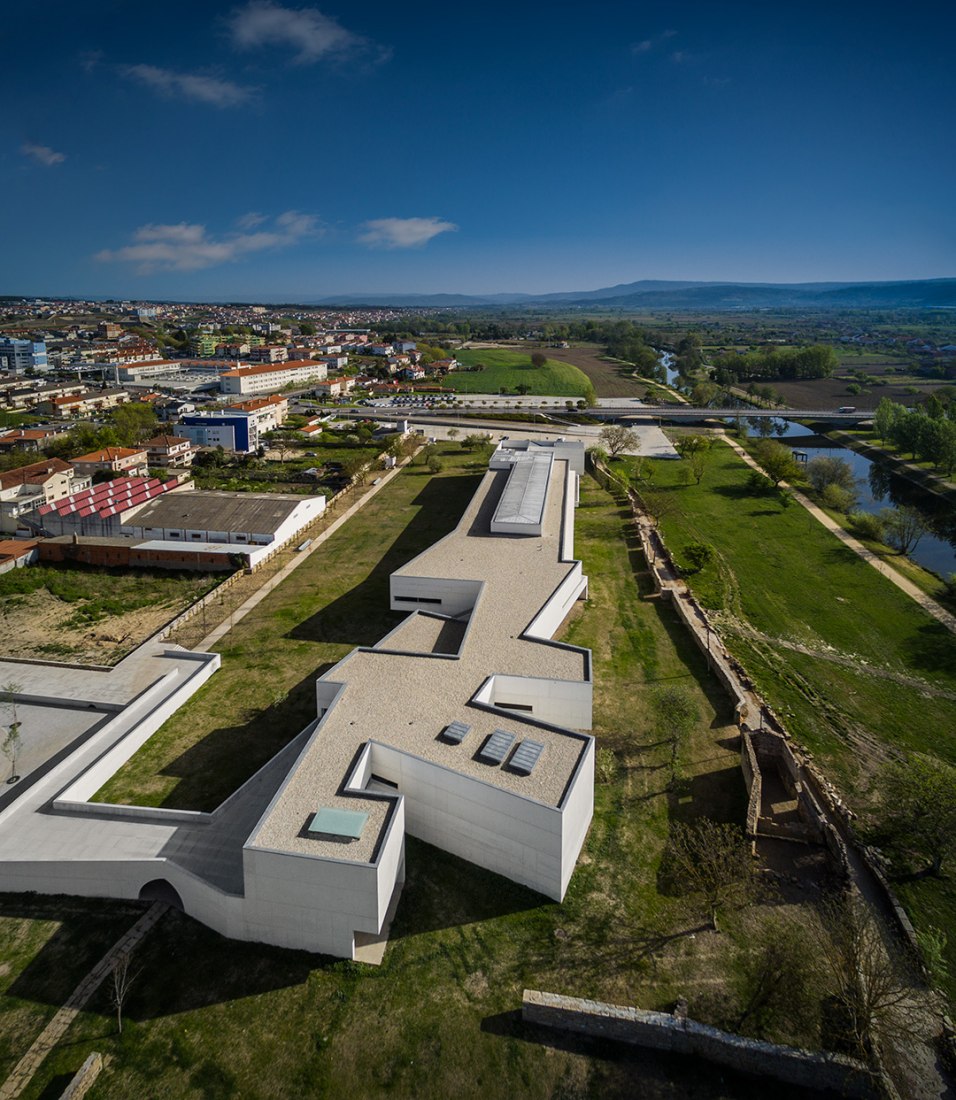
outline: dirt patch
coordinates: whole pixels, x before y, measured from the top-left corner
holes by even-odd
[[[76,610],[74,606],[59,599],[44,588],[28,595],[0,601],[0,628],[4,633],[3,654],[11,657],[96,664],[114,664],[181,612],[182,606],[179,600],[172,600],[107,618],[100,622],[79,627],[69,624]]]
[[[597,346],[582,346],[564,349],[560,348],[547,348],[547,354],[549,358],[575,366],[585,373],[590,380],[598,397],[623,397],[644,398],[647,393],[647,386],[633,377],[633,366],[616,361],[606,360],[604,348]]]
[[[946,380],[905,378],[901,379],[893,372],[877,366],[865,366],[867,373],[881,380],[881,384],[867,387],[867,392],[859,394],[849,393],[848,388],[855,380],[841,369],[832,377],[824,379],[795,381],[784,381],[778,380],[767,383],[793,408],[821,410],[832,410],[844,405],[853,405],[860,409],[874,409],[884,396],[902,404],[911,404],[915,395],[907,391],[912,387],[917,389],[922,396],[930,395],[934,389],[947,384]]]

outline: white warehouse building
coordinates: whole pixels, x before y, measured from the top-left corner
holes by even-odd
[[[0,797],[0,889],[128,898],[165,898],[227,936],[355,958],[384,941],[404,880],[406,832],[555,899],[563,898],[589,827],[593,805],[592,673],[590,651],[551,640],[588,584],[573,553],[573,520],[584,446],[503,444],[455,530],[390,577],[390,607],[410,614],[374,646],[357,648],[316,682],[317,719],[212,814],[90,802],[96,791],[218,667],[219,656],[148,643],[107,674],[59,668],[55,682],[63,707],[101,706],[104,720],[9,802]],[[17,663],[25,707],[37,700],[53,705],[48,669]],[[492,530],[505,501],[507,533]]]

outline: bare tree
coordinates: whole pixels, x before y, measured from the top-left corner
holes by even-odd
[[[921,539],[928,532],[928,525],[920,512],[911,505],[903,505],[881,510],[880,514],[886,539],[898,550],[901,555],[905,555],[914,550]]]
[[[677,823],[671,833],[668,854],[668,870],[674,883],[688,893],[701,895],[705,904],[712,929],[718,932],[717,909],[735,896],[743,897],[748,894],[752,883],[752,862],[745,836],[739,827],[702,818],[690,825]]]
[[[132,955],[131,951],[123,951],[113,960],[111,971],[110,996],[111,1002],[117,1013],[117,1023],[119,1035],[123,1030],[123,1009],[128,997],[130,989],[140,971],[131,970]]]
[[[881,1065],[884,1051],[894,1050],[898,1053],[915,1042],[924,1041],[933,1012],[926,991],[917,987],[901,954],[884,940],[874,916],[861,896],[855,891],[848,895],[831,899],[824,907],[823,917],[824,931],[821,946],[833,985],[831,1024],[837,1044],[849,1053],[873,1065]]]
[[[23,685],[15,681],[10,681],[0,688],[4,702],[11,714],[11,722],[7,729],[7,733],[0,745],[0,749],[11,763],[11,773],[7,781],[12,784],[18,781],[20,777],[17,773],[17,762],[22,746],[21,723],[18,719],[17,702],[17,695],[23,691]]]

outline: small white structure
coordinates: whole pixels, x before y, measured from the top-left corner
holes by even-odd
[[[411,613],[375,646],[356,649],[316,682],[317,719],[212,814],[90,803],[89,798],[216,669],[220,657],[149,643],[110,673],[15,665],[24,699],[76,708],[95,700],[106,716],[45,774],[39,774],[10,804],[0,795],[0,889],[115,897],[172,899],[197,919],[228,936],[354,958],[364,945],[384,939],[404,878],[406,832],[558,900],[563,898],[592,817],[595,740],[589,735],[593,695],[590,651],[551,640],[588,583],[573,553],[573,517],[583,445],[540,449],[516,444],[490,468],[455,530],[391,576],[390,607]],[[535,522],[514,533],[494,533],[490,524],[516,471],[530,460],[541,484]]]

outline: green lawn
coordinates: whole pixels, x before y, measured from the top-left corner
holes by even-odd
[[[464,469],[474,456],[445,448],[446,471],[434,478],[421,466],[408,467],[235,627],[216,648],[222,653],[222,667],[94,797],[100,801],[212,810],[315,717],[314,680],[357,645],[374,643],[403,617],[388,610],[388,575],[453,528],[478,484],[479,472]]]
[[[879,766],[894,751],[919,749],[956,764],[956,638],[795,504],[783,509],[776,494],[755,493],[748,485],[750,470],[726,445],[716,445],[701,485],[681,485],[681,463],[655,462],[652,487],[641,490],[662,512],[661,525],[666,542],[679,563],[687,543],[702,539],[716,548],[716,562],[688,580],[706,606],[714,610],[723,636],[798,741],[815,752],[856,809],[865,811],[872,798],[871,783]],[[927,879],[905,891],[916,922],[956,927],[956,896],[944,881]],[[951,967],[956,974],[956,944],[950,943]]]
[[[526,352],[501,349],[476,349],[456,352],[456,357],[466,368],[482,362],[486,367],[481,371],[459,370],[448,376],[444,384],[460,393],[484,393],[497,394],[502,387],[509,393],[514,393],[517,385],[527,385],[531,395],[546,395],[579,398],[584,397],[591,385],[586,375],[575,366],[550,359],[541,367],[534,367],[531,362],[532,349]]]
[[[117,1039],[105,993],[76,1023],[25,1094],[29,1100],[55,1096],[92,1048],[116,1059],[90,1095],[98,1100],[124,1100],[131,1096],[270,1099],[279,1096],[364,1098],[381,1096],[525,1098],[641,1096],[650,1100],[742,1100],[764,1096],[767,1085],[694,1063],[524,1029],[517,1016],[522,988],[532,987],[667,1010],[683,994],[695,1017],[722,1023],[741,1008],[737,989],[726,985],[757,926],[787,906],[773,903],[725,913],[722,935],[699,931],[699,914],[659,882],[662,852],[672,820],[705,814],[739,822],[744,811],[744,789],[726,700],[669,608],[649,596],[629,514],[587,478],[576,523],[577,549],[591,578],[590,599],[576,611],[564,636],[595,651],[595,729],[602,755],[591,830],[565,900],[559,904],[409,838],[406,884],[383,966],[377,968],[224,939],[176,913],[169,914],[140,950],[123,1039]],[[254,669],[311,685],[317,666],[381,632],[386,575],[416,546],[448,528],[476,485],[459,455],[440,477],[403,472],[390,495],[350,520],[340,548],[329,545],[265,602],[255,626],[247,619],[228,641],[223,668],[208,686],[221,694],[185,708],[198,726],[224,725],[224,715],[256,704]],[[685,787],[677,794],[668,789],[668,748],[654,731],[647,693],[665,684],[684,687],[700,713],[684,754]],[[814,1042],[814,1025],[788,1018],[773,1039]],[[775,1084],[778,1100],[805,1095]],[[812,910],[788,906],[810,922]]]

